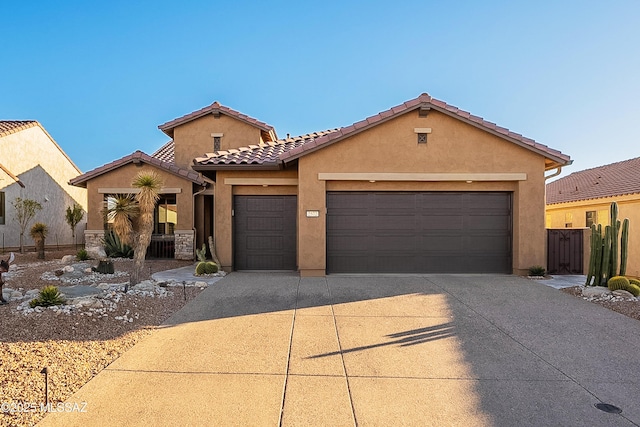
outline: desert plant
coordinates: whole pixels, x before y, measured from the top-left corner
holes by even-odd
[[[639,286],[635,284],[631,284],[625,289],[636,297],[640,296],[640,286]]]
[[[199,276],[200,275],[206,274],[206,262],[202,261],[196,265],[195,274]]]
[[[538,276],[538,277],[546,275],[545,274],[545,268],[541,266],[533,266],[528,269],[529,276]]]
[[[116,234],[123,244],[131,245],[133,232],[133,221],[138,215],[138,206],[132,194],[117,194],[107,197],[107,208],[103,211],[105,222],[110,222],[112,225],[112,229]]]
[[[32,226],[30,230],[30,234],[34,241],[38,259],[45,259],[45,239],[48,233],[48,227],[43,223],[37,222]]]
[[[78,249],[76,256],[77,260],[81,261],[85,261],[89,259],[89,256],[87,251],[83,248],[79,250]]]
[[[117,258],[133,258],[133,249],[128,245],[122,242],[116,232],[112,230],[108,230],[105,234],[103,240],[104,249],[107,256]]]
[[[630,284],[631,284],[635,285],[640,286],[640,280],[633,278],[629,278],[629,280]]]
[[[198,261],[202,262],[206,261],[206,246],[203,242],[202,249],[200,250],[197,249],[195,250]]]
[[[131,185],[140,190],[135,196],[139,211],[137,236],[135,244],[134,257],[134,268],[131,277],[130,282],[134,285],[138,283],[140,274],[143,268],[147,249],[150,243],[154,225],[154,213],[157,202],[159,198],[159,192],[163,183],[159,175],[154,170],[143,170],[134,177]],[[125,293],[128,289],[128,285],[125,285]]]
[[[43,288],[40,292],[37,298],[33,299],[29,304],[32,309],[37,306],[46,307],[57,305],[63,305],[66,301],[62,296],[59,291],[57,287],[52,285],[48,285]]]
[[[620,276],[615,276],[611,278],[610,278],[607,283],[608,288],[613,291],[616,290],[625,290],[630,286],[630,282],[629,281],[626,277]]]
[[[38,202],[34,200],[17,197],[12,203],[12,205],[15,211],[14,215],[14,219],[18,222],[20,230],[20,253],[24,253],[24,234],[29,224],[38,211],[42,210],[42,205]]]
[[[76,238],[75,231],[76,227],[80,222],[84,216],[84,213],[81,206],[74,202],[73,207],[67,207],[65,215],[66,222],[68,223],[71,229],[72,233],[72,237],[74,244],[76,243],[75,236]]]
[[[205,273],[208,274],[213,274],[218,272],[218,265],[215,263],[210,261],[205,263]]]
[[[601,224],[591,226],[591,237],[590,241],[591,251],[588,274],[587,275],[586,286],[607,286],[610,278],[617,275],[622,276],[626,273],[626,265],[628,257],[629,222],[628,218],[621,222],[618,218],[618,208],[616,202],[612,202],[610,208],[610,225],[605,226],[603,231]]]

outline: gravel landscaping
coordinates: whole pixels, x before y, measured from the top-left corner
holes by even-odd
[[[47,413],[40,409],[45,400],[45,376],[40,372],[46,367],[48,371],[48,402],[54,406],[64,401],[94,376],[204,289],[207,283],[159,283],[149,280],[154,272],[192,265],[191,261],[163,260],[147,260],[141,279],[142,283],[125,294],[123,290],[133,266],[132,260],[114,259],[115,274],[101,274],[90,271],[97,261],[62,263],[62,257],[72,252],[46,252],[46,261],[37,260],[35,253],[16,254],[16,259],[9,272],[4,274],[7,304],[0,305],[0,426],[18,426],[33,425]],[[66,305],[49,308],[30,308],[29,303],[45,285],[54,285],[82,296],[67,299]],[[4,260],[8,255],[0,255]]]

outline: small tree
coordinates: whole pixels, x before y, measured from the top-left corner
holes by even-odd
[[[45,239],[48,233],[48,228],[44,223],[37,222],[31,227],[30,234],[34,241],[38,259],[45,259]]]
[[[162,186],[162,180],[156,172],[143,170],[136,175],[132,182],[132,186],[141,190],[135,196],[139,211],[137,237],[135,242],[134,257],[134,270],[131,279],[133,285],[139,283],[139,276],[143,268],[147,249],[150,243],[154,225],[154,213],[156,204],[159,198],[159,192]]]
[[[24,234],[29,224],[38,211],[42,210],[42,205],[38,202],[34,200],[17,197],[12,203],[15,211],[14,218],[18,223],[20,228],[20,253],[24,253]]]
[[[65,218],[70,227],[72,232],[72,236],[74,244],[76,244],[75,231],[76,227],[84,217],[84,213],[81,206],[74,202],[73,207],[67,207],[66,212]]]

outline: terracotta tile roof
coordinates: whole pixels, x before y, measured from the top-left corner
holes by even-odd
[[[10,134],[15,133],[28,128],[39,125],[37,121],[31,120],[24,121],[4,120],[0,120],[0,137],[2,137]]]
[[[172,138],[174,128],[180,125],[204,116],[210,114],[224,114],[235,118],[260,129],[267,134],[263,135],[265,140],[277,139],[273,126],[241,113],[223,105],[216,101],[214,103],[206,107],[165,123],[158,126],[159,129]]]
[[[207,182],[203,179],[201,175],[193,170],[180,168],[173,163],[166,162],[154,157],[152,157],[138,150],[131,154],[92,170],[70,180],[69,184],[81,187],[86,187],[86,183],[91,179],[130,163],[145,163],[167,171],[199,185],[206,186]]]
[[[576,172],[547,184],[546,189],[547,204],[552,204],[626,195],[631,194],[640,194],[640,176],[638,172],[640,168],[640,157],[594,168]]]
[[[353,135],[387,120],[416,109],[435,110],[453,117],[515,143],[521,146],[544,156],[559,165],[571,164],[570,157],[556,150],[550,148],[531,139],[510,131],[493,123],[436,99],[424,92],[419,97],[400,104],[387,110],[346,127],[342,128],[335,132],[317,139],[314,145],[305,145],[283,153],[279,159],[283,161],[290,161],[310,152]]]
[[[228,152],[208,153],[204,156],[195,159],[196,168],[214,169],[218,167],[228,167],[240,165],[278,165],[295,160],[304,155],[351,136],[384,122],[411,111],[421,109],[427,111],[432,109],[443,113],[535,152],[550,160],[546,169],[571,164],[569,156],[500,126],[473,115],[423,93],[417,98],[411,100],[346,127],[314,134],[309,138],[300,137],[293,139],[280,140],[269,144],[249,146]]]
[[[175,155],[174,151],[175,147],[173,140],[170,140],[157,150],[150,156],[165,162],[171,163],[175,163]]]
[[[313,144],[315,139],[331,133],[337,131],[337,129],[327,130],[279,140],[278,141],[262,143],[225,151],[221,151],[205,154],[205,156],[194,159],[194,163],[199,166],[218,165],[276,165],[280,163],[279,158],[284,153],[293,150],[306,144]]]

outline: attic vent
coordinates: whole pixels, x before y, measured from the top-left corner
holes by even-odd
[[[431,132],[431,128],[415,128],[414,131],[417,135],[417,140],[418,144],[426,144],[427,142],[427,135]]]
[[[222,133],[212,133],[211,136],[213,137],[214,145],[214,151],[220,151],[221,149],[221,139],[223,135]]]

